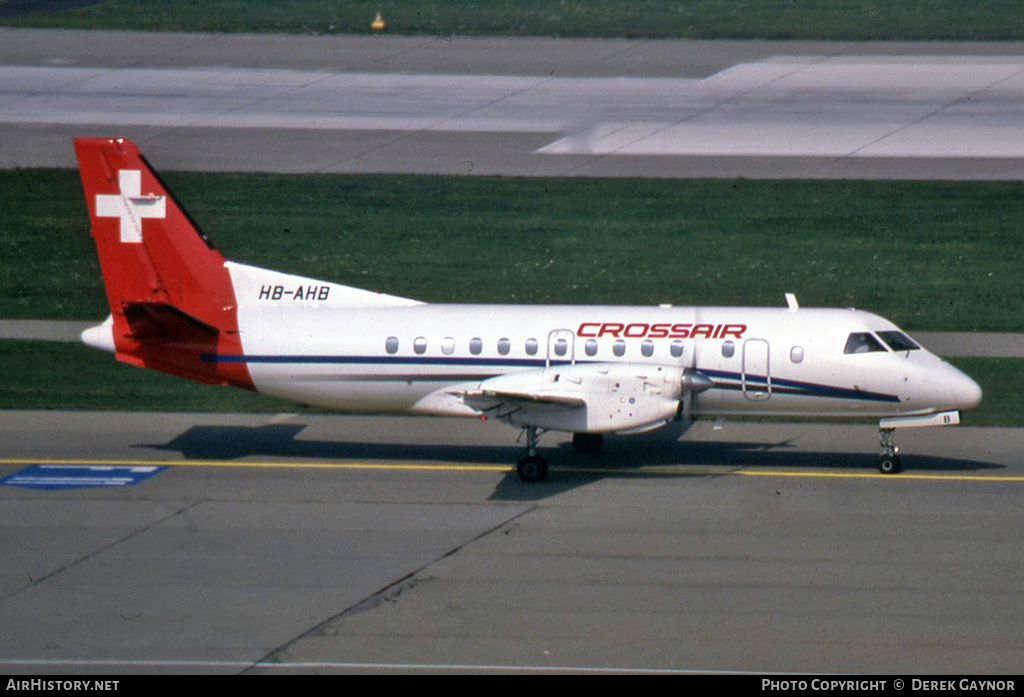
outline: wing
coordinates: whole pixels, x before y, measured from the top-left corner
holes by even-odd
[[[472,388],[450,390],[447,394],[459,397],[465,405],[480,413],[518,425],[573,432],[635,432],[658,427],[676,418],[684,392],[686,369],[674,366],[600,363],[551,367],[498,376],[481,382]]]

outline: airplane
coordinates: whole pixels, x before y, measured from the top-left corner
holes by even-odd
[[[597,453],[605,434],[637,434],[675,423],[685,427],[696,419],[752,416],[879,418],[879,471],[890,475],[902,469],[893,435],[900,428],[958,425],[961,412],[979,405],[983,392],[971,378],[922,347],[891,322],[866,310],[803,308],[790,293],[785,307],[746,307],[441,304],[423,302],[237,263],[224,258],[131,141],[118,138],[75,138],[74,145],[110,310],[106,321],[81,333],[85,344],[114,353],[119,361],[206,383],[233,386],[338,411],[495,419],[524,429],[527,453],[516,465],[523,482],[540,482],[548,476],[548,464],[538,450],[539,435],[548,431],[572,433],[576,452]]]

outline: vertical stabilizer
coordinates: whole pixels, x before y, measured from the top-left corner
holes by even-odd
[[[74,142],[85,197],[112,318],[112,340],[119,360],[205,382],[253,387],[244,362],[221,366],[210,356],[241,353],[235,293],[225,261],[156,174],[134,144],[127,140],[106,138],[77,138]]]

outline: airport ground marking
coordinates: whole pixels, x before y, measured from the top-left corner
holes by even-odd
[[[109,466],[113,467],[136,466],[232,468],[237,469],[283,469],[373,471],[412,471],[509,473],[515,469],[509,465],[421,463],[258,461],[121,459],[41,458],[0,458],[0,465],[26,465],[39,464],[77,466]],[[706,477],[732,476],[850,479],[890,479],[896,481],[956,481],[981,482],[1024,483],[1024,475],[973,475],[909,473],[905,472],[895,475],[872,472],[839,472],[690,468],[656,466],[629,469],[625,467],[612,468],[566,466],[554,468],[555,472],[617,476]]]
[[[113,467],[136,466],[191,467],[262,469],[380,470],[468,471],[507,472],[513,469],[507,465],[467,465],[357,462],[319,462],[263,461],[189,460],[100,459],[34,458],[0,458],[0,465],[23,465],[40,464],[74,466],[108,466]]]

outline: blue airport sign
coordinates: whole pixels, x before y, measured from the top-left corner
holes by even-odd
[[[166,469],[166,467],[145,465],[78,465],[44,464],[40,463],[27,466],[0,481],[0,485],[31,489],[50,490],[130,486],[137,484]]]

